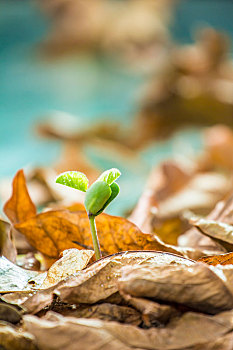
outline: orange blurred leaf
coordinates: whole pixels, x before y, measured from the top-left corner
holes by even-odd
[[[3,210],[11,222],[15,224],[22,222],[36,215],[36,208],[29,195],[23,170],[21,168],[16,174],[13,181],[13,188],[12,195],[9,200],[5,204]]]
[[[225,265],[232,264],[233,266],[233,252],[224,254],[216,255],[201,258],[197,261],[200,261],[208,264],[211,265],[215,266],[220,264],[221,265]]]

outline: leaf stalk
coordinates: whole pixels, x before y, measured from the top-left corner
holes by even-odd
[[[100,246],[97,233],[96,225],[95,220],[95,216],[92,214],[88,214],[88,216],[90,224],[91,231],[93,244],[94,249],[95,253],[96,260],[100,259],[102,256],[100,248]]]

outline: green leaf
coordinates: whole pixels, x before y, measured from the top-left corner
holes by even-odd
[[[97,181],[104,181],[109,185],[111,185],[121,174],[121,173],[117,168],[114,168],[107,170],[101,174]]]
[[[86,192],[88,187],[88,180],[85,174],[82,173],[77,171],[68,171],[59,175],[56,179],[56,183],[62,184],[81,191]]]
[[[101,214],[112,201],[116,198],[119,193],[120,189],[119,185],[116,183],[112,183],[110,186],[112,192],[111,195],[100,211],[98,211],[96,215],[97,215]]]
[[[106,182],[102,181],[95,181],[87,191],[86,194],[84,204],[86,209],[88,213],[95,215],[96,215],[97,212],[101,210],[101,209],[110,197],[111,195],[111,189],[109,185]]]

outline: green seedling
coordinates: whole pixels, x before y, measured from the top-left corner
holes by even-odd
[[[101,259],[101,254],[95,221],[95,217],[102,213],[106,208],[116,197],[119,193],[120,189],[118,185],[115,181],[121,174],[119,170],[115,168],[113,168],[102,173],[96,181],[88,188],[89,183],[86,175],[80,172],[75,171],[71,171],[65,172],[61,174],[57,177],[56,182],[57,183],[71,187],[81,191],[86,192],[84,204],[87,212],[90,224],[91,231],[96,260]]]

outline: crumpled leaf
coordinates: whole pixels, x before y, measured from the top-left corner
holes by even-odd
[[[171,322],[166,327],[158,328],[153,328],[146,330],[130,325],[123,325],[119,323],[96,320],[80,319],[69,317],[65,318],[58,314],[51,312],[47,314],[46,320],[37,318],[29,315],[24,316],[25,328],[34,336],[39,347],[45,350],[57,350],[66,348],[66,350],[74,350],[78,348],[79,350],[94,349],[98,350],[102,349],[109,350],[124,350],[135,349],[140,350],[144,349],[159,350],[180,350],[178,349],[201,350],[206,349],[206,345],[210,342],[214,343],[227,334],[232,334],[233,320],[233,311],[227,311],[214,316],[210,316],[191,312],[186,313],[182,317]],[[210,347],[207,349],[215,349]]]
[[[67,316],[79,318],[96,318],[101,320],[110,321],[117,321],[121,323],[125,323],[129,324],[138,325],[142,322],[140,313],[131,307],[118,305],[107,303],[101,303],[103,304],[89,305],[80,305],[74,310],[70,309],[59,312],[64,316]]]
[[[179,316],[180,312],[174,307],[170,305],[162,304],[143,298],[133,297],[128,294],[121,293],[121,294],[127,303],[132,306],[137,310],[142,313],[142,318],[144,325],[145,326],[149,328],[149,327],[156,326],[161,326],[162,324],[166,324],[171,318],[175,316]]]
[[[59,210],[55,211],[50,211],[39,214],[19,224],[14,227],[21,233],[26,236],[30,244],[45,255],[51,258],[58,258],[60,253],[66,249],[80,247],[81,250],[84,247],[88,248],[92,247],[92,241],[89,222],[86,212],[82,211],[74,212],[70,212],[67,210]],[[101,250],[104,254],[111,254],[122,251],[133,250],[152,250],[169,251],[181,255],[185,255],[185,251],[179,250],[179,248],[166,245],[154,235],[146,234],[142,233],[138,227],[126,219],[101,213],[96,219],[96,223]]]
[[[221,244],[228,251],[232,251],[233,249],[233,226],[222,222],[218,222],[214,220],[199,218],[191,217],[190,222],[196,227],[205,235],[212,238],[216,242]]]
[[[231,251],[231,253],[216,255],[205,257],[200,258],[198,261],[200,261],[206,263],[210,265],[216,266],[217,265],[226,265],[230,264],[233,265],[233,254]]]
[[[22,316],[22,314],[14,307],[10,305],[6,304],[2,302],[0,302],[0,319],[1,321],[5,321],[13,324],[17,324],[21,320]]]
[[[27,189],[26,182],[23,170],[19,170],[16,174],[13,181],[13,189],[11,198],[6,202],[3,209],[5,213],[12,223],[16,224],[24,221],[36,215],[36,208],[30,197]]]
[[[3,293],[16,291],[31,290],[31,285],[27,283],[32,279],[35,281],[39,274],[38,272],[24,269],[14,264],[5,258],[4,257],[0,257],[0,293]]]
[[[134,252],[125,252],[106,257],[97,261],[83,271],[80,271],[76,276],[72,277],[58,285],[55,292],[63,302],[74,303],[80,303],[91,304],[108,298],[119,290],[118,281],[121,276],[122,267],[127,266],[131,268],[135,265],[140,265],[140,270],[145,264],[151,268],[156,267],[159,269],[165,268],[170,265],[174,266],[181,265],[184,267],[191,266],[195,263],[191,260],[180,257],[173,254],[153,251],[136,251]]]
[[[49,289],[43,290],[37,291],[39,292],[33,291],[27,291],[17,292],[5,294],[0,299],[9,304],[16,305],[18,306],[16,307],[21,307],[24,312],[27,313],[36,314],[44,308],[52,303],[53,299],[52,289],[50,287]]]
[[[144,263],[144,266],[136,265],[124,268],[122,272],[122,277],[119,282],[119,288],[125,293],[137,297],[144,297],[156,300],[160,300],[166,303],[173,302],[187,306],[197,310],[211,314],[226,310],[233,309],[233,289],[232,285],[233,279],[233,269],[231,265],[214,267],[206,265],[202,263],[196,263],[188,267],[184,265],[171,266],[151,266],[151,264]]]
[[[5,258],[4,257],[0,258],[0,292],[5,293],[15,291],[33,291],[36,289],[45,289],[55,285],[62,280],[86,267],[94,252],[85,250],[80,251],[77,249],[72,249],[64,252],[64,256],[53,264],[47,272],[40,272],[29,270],[24,269],[12,263]]]
[[[62,257],[51,266],[47,273],[47,275],[40,287],[41,289],[45,289],[50,287],[56,284],[62,280],[75,273],[84,269],[87,265],[94,254],[94,251],[90,250],[69,249],[62,252]]]
[[[38,348],[35,344],[35,340],[32,334],[29,333],[24,331],[18,331],[14,328],[6,324],[0,323],[0,340],[1,348],[5,350],[13,350],[17,349],[18,350],[38,350]]]
[[[155,232],[166,244],[177,244],[178,237],[189,228],[187,221],[182,217],[182,213],[187,210],[191,210],[198,214],[207,214],[213,207],[228,191],[231,185],[229,180],[225,175],[212,172],[198,173],[197,164],[192,164],[185,167],[177,162],[170,161],[163,163],[152,171],[145,189],[137,205],[129,219],[136,224],[144,232]]]
[[[180,245],[185,247],[186,246],[203,249],[212,249],[218,247],[223,253],[227,252],[220,241],[217,244],[217,240],[214,241],[213,237],[210,237],[201,233],[199,229],[194,227],[187,231],[186,231],[184,235],[180,237],[179,244]],[[213,220],[224,223],[232,225],[233,223],[233,194],[231,193],[227,199],[223,201],[218,202],[215,207],[210,213],[207,217],[207,220]],[[218,253],[221,254],[221,252]]]
[[[17,252],[14,244],[12,240],[11,228],[10,224],[0,219],[0,256],[4,256],[9,260],[13,262],[17,261],[16,260]]]

